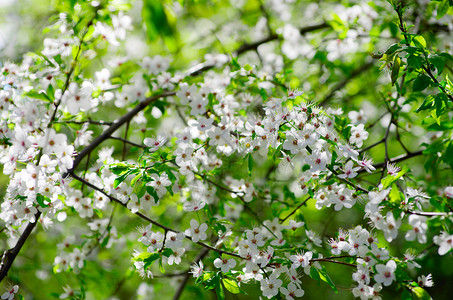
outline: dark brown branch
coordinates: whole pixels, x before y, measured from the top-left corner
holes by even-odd
[[[127,140],[128,132],[130,124],[130,121],[126,122],[125,134],[124,135],[123,141],[122,156],[122,160],[124,161],[126,156],[127,148]]]
[[[54,123],[60,123],[73,124],[77,124],[81,125],[86,123],[90,124],[97,125],[111,126],[113,123],[114,122],[97,121],[89,119],[90,120],[80,121],[69,121],[71,120],[65,121],[57,121]]]
[[[19,238],[15,246],[11,249],[7,250],[4,252],[0,267],[0,283],[5,278],[14,261],[24,244],[27,239],[33,230],[37,223],[42,212],[38,211],[35,216],[35,222],[33,223],[29,222],[24,231]]]
[[[320,261],[334,263],[344,265],[351,267],[357,268],[357,265],[344,262],[339,261],[326,258],[316,258],[318,259],[314,259],[310,260],[310,263],[318,261],[318,262]]]
[[[385,140],[385,138],[382,138],[382,139],[366,147],[359,150],[359,153],[362,153],[372,148],[373,148],[378,145],[384,142]]]
[[[412,158],[423,154],[423,150],[417,150],[419,151],[409,153],[407,154],[403,154],[399,156],[393,158],[388,161],[388,162],[392,163],[396,163]],[[372,166],[377,169],[382,168],[386,166],[386,164],[385,162],[381,162],[383,163],[379,163]],[[365,171],[363,170],[358,170],[359,173]]]
[[[116,130],[129,121],[137,114],[144,109],[149,105],[154,102],[161,98],[172,96],[176,94],[175,92],[166,92],[161,94],[153,96],[148,98],[144,101],[139,103],[136,107],[127,113],[122,117],[116,121],[100,135],[94,140],[77,155],[74,160],[73,167],[65,174],[63,174],[63,177],[67,177],[67,175],[71,174],[85,157],[91,152],[100,144],[111,136]]]

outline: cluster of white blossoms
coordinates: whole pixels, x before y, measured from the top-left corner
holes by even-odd
[[[387,248],[380,247],[376,236],[382,234],[388,243],[395,241],[405,227],[404,237],[409,243],[428,244],[431,234],[441,256],[453,250],[453,236],[446,231],[430,232],[428,224],[430,216],[447,216],[423,210],[431,207],[426,194],[411,187],[405,177],[406,169],[397,167],[386,157],[379,185],[362,187],[355,181],[361,172],[378,173],[362,147],[369,137],[364,110],[348,112],[348,119],[341,109],[322,110],[299,90],[289,90],[271,75],[283,68],[283,57],[274,53],[264,57],[262,70],[255,66],[242,66],[225,55],[206,55],[207,72],[201,80],[191,80],[192,73],[174,73],[169,59],[158,55],[136,59],[116,58],[88,79],[83,72],[72,77],[80,52],[87,61],[95,56],[94,50],[84,52],[84,38],[71,37],[73,32],[62,25],[63,38],[44,40],[43,59],[31,56],[20,65],[9,63],[2,65],[0,76],[0,162],[10,179],[0,213],[11,243],[17,240],[26,225],[39,222],[48,230],[55,220],[63,223],[70,214],[87,221],[90,232],[78,246],[72,238],[63,244],[53,264],[55,273],[70,271],[81,273],[96,246],[108,248],[121,239],[118,230],[104,214],[112,201],[148,222],[146,226],[140,226],[137,240],[147,251],[132,253],[135,268],[144,277],[152,277],[156,260],[160,268],[180,265],[184,257],[202,247],[216,257],[208,262],[203,254],[197,258],[190,272],[203,285],[212,278],[231,281],[235,284],[258,283],[263,296],[269,299],[280,294],[291,300],[304,295],[302,279],[305,274],[334,286],[321,263],[326,262],[343,264],[354,268],[352,294],[363,299],[380,299],[380,291],[396,282],[396,272],[417,264],[414,257],[406,257],[404,261],[392,256]],[[339,230],[337,237],[327,240],[297,211],[308,203],[318,210],[336,211],[362,209],[372,231],[360,226],[347,230]],[[347,53],[354,52],[365,42],[352,42],[361,32],[369,30],[377,14],[369,5],[361,5],[338,11],[338,18],[352,28],[345,37],[328,44],[327,60],[334,60]],[[130,17],[119,12],[111,16],[111,26],[105,21],[94,21],[88,39],[106,40],[109,45],[119,45],[133,25]],[[277,32],[283,36],[282,52],[289,59],[311,54],[313,47],[300,48],[302,33],[288,23]],[[137,112],[128,119],[125,138],[113,136],[118,120],[104,123],[91,120],[91,113],[112,105],[124,110],[123,116]],[[175,208],[181,215],[172,228],[155,221],[164,213],[155,211]],[[124,142],[121,160],[112,146],[90,153],[107,137]],[[171,130],[144,128],[164,115],[181,119],[179,123],[171,119]],[[125,62],[140,69],[124,82],[114,75]],[[264,221],[254,209],[274,208],[283,208]],[[85,155],[89,152],[83,176],[77,176],[78,155]],[[140,127],[139,142],[127,140],[129,126]],[[92,125],[109,126],[102,135],[93,141]],[[422,287],[432,286],[431,275],[419,277],[417,284]],[[287,4],[271,1],[282,16],[287,16]],[[264,179],[255,175],[254,165],[269,169]],[[15,286],[1,299],[12,299],[19,288]],[[453,199],[453,187],[446,187],[444,195]],[[274,87],[282,85],[287,95],[276,92]],[[176,226],[186,221],[191,226],[182,230]],[[127,144],[133,145],[135,153],[127,154]],[[327,244],[332,256],[323,256]],[[69,72],[61,67],[66,64],[73,68]],[[127,157],[140,152],[135,160]],[[40,65],[39,72],[34,72],[34,65]],[[149,105],[149,112],[141,112]]]

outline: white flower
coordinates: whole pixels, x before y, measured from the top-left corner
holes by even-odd
[[[166,143],[167,139],[164,135],[159,135],[155,138],[145,138],[143,142],[147,147],[151,147],[149,149],[150,152],[154,152],[156,151]]]
[[[171,248],[174,252],[177,249],[182,247],[182,242],[185,237],[184,233],[180,232],[178,233],[170,231],[169,231],[166,236],[165,245],[167,248]]]
[[[343,188],[342,188],[337,192],[336,197],[333,197],[332,202],[336,206],[333,208],[337,211],[341,210],[343,207],[350,208],[354,205],[356,201],[352,194],[351,190],[345,187]]]
[[[361,265],[358,265],[357,271],[352,275],[353,280],[360,284],[366,285],[369,284],[370,280],[369,270],[368,267],[365,267]]]
[[[151,174],[152,181],[148,182],[146,185],[154,188],[156,192],[159,197],[160,198],[165,195],[167,192],[166,186],[167,187],[171,185],[171,181],[170,181],[168,176],[165,172],[160,175],[160,176],[156,174],[155,173]]]
[[[401,220],[399,220],[395,219],[392,213],[393,212],[388,212],[386,216],[384,228],[382,230],[384,231],[384,235],[387,241],[390,242],[395,239],[398,233],[398,228],[399,228],[401,224]]]
[[[230,269],[235,267],[236,265],[236,261],[233,259],[224,259],[218,258],[214,260],[214,266],[221,269],[222,273],[227,273]]]
[[[303,221],[299,222],[297,222],[294,220],[290,220],[288,225],[282,227],[286,228],[284,229],[289,229],[294,231],[301,227],[305,224]]]
[[[423,275],[419,276],[417,280],[419,285],[422,287],[431,287],[435,284],[434,283],[432,280],[432,275],[430,274],[426,275],[428,276]]]
[[[168,258],[168,264],[171,265],[176,264],[176,265],[180,264],[181,260],[181,256],[185,253],[185,248],[179,248],[175,250],[174,249],[173,254],[171,254]]]
[[[441,235],[437,236],[436,235],[433,239],[434,244],[440,245],[438,251],[439,255],[444,255],[448,252],[453,248],[453,235],[449,235],[445,232],[442,232]]]
[[[300,96],[305,92],[301,91],[298,91],[298,89],[292,89],[288,91],[288,99],[296,99],[294,98]]]
[[[167,70],[169,66],[169,60],[165,58],[158,55],[157,55],[152,58],[146,57],[145,57],[141,65],[144,69],[148,70],[151,74],[156,75]]]
[[[121,12],[119,12],[118,15],[113,15],[112,18],[112,24],[114,28],[115,32],[115,34],[120,40],[124,40],[126,37],[126,31],[132,29],[132,18],[126,15],[125,15]]]
[[[8,289],[8,291],[2,294],[1,299],[12,300],[14,299],[15,295],[18,291],[19,287],[18,285],[14,285],[14,286]]]
[[[84,264],[85,256],[78,248],[74,248],[73,252],[70,255],[70,261],[69,265],[74,269],[80,269],[84,267]]]
[[[311,169],[310,170],[311,172],[324,171],[328,162],[327,156],[326,152],[312,151],[314,152],[310,155],[306,157],[305,162],[306,164],[310,165]]]
[[[141,227],[137,227],[137,229],[141,235],[138,239],[137,241],[142,243],[146,246],[149,245],[149,238],[153,232],[151,231],[152,225],[153,224],[150,224],[145,227],[139,226]]]
[[[349,178],[353,178],[357,176],[357,171],[361,168],[359,167],[353,167],[353,161],[351,160],[347,162],[344,168],[344,173],[337,176],[340,178],[344,178],[342,179]]]
[[[131,193],[129,202],[127,204],[127,208],[133,213],[139,212],[138,211],[140,207],[140,203],[138,199],[136,194],[132,194]]]
[[[368,285],[359,284],[357,287],[353,288],[352,292],[355,298],[356,297],[360,297],[361,300],[365,300],[370,298],[371,294],[371,287],[367,286]]]
[[[343,156],[347,158],[357,159],[358,155],[359,157],[359,152],[353,148],[349,145],[343,145],[339,144],[338,147],[343,152]]]
[[[385,286],[390,286],[395,278],[395,274],[394,273],[397,267],[395,261],[392,260],[388,261],[386,265],[380,264],[379,263],[376,267],[376,271],[379,273],[374,276],[374,278],[377,283],[381,283]]]
[[[295,299],[293,298],[298,298],[303,296],[305,291],[297,287],[295,283],[290,282],[287,287],[288,288],[282,287],[280,289],[281,293],[286,296],[286,299],[291,300]]]
[[[282,280],[278,279],[271,275],[270,277],[265,279],[261,280],[261,286],[260,286],[262,293],[263,291],[263,296],[264,296],[270,299],[278,294],[278,291],[282,284]]]
[[[450,187],[446,187],[444,191],[446,197],[452,199],[453,197],[453,186],[448,186]]]
[[[368,158],[364,156],[362,160],[357,161],[358,165],[362,167],[369,173],[370,173],[375,170],[374,166],[373,165],[373,160]]]
[[[147,251],[151,253],[162,248],[163,246],[164,235],[160,232],[151,232],[151,234],[148,240],[149,241]]]
[[[364,125],[362,124],[357,125],[359,126],[353,126],[353,128],[351,130],[351,135],[349,141],[351,144],[355,144],[358,148],[362,147],[363,143],[363,141],[367,139],[369,134],[368,133],[364,128]]]
[[[193,242],[196,243],[201,240],[205,240],[207,237],[206,231],[208,227],[206,223],[199,224],[197,220],[193,219],[190,222],[190,224],[191,228],[187,229],[185,232],[186,235],[191,237]]]
[[[351,111],[348,113],[348,117],[351,119],[351,123],[354,124],[361,123],[365,124],[367,120],[367,119],[363,110],[361,109],[359,112],[355,111]]]
[[[63,98],[67,106],[69,113],[73,114],[77,114],[81,111],[86,111],[90,109],[92,105],[90,99],[91,101],[92,90],[91,86],[88,82],[84,82],[81,89],[75,82],[71,82],[69,86],[65,93]]]
[[[307,252],[305,253],[301,253],[294,255],[292,255],[289,257],[290,259],[293,263],[291,267],[294,268],[302,267],[306,267],[308,266],[313,255],[313,253],[311,252]]]
[[[426,217],[415,215],[410,215],[409,218],[409,223],[412,227],[412,229],[407,232],[405,236],[406,240],[411,241],[415,240],[415,238],[417,238],[419,243],[426,243],[427,239],[426,235],[426,231],[428,226],[426,222]]]
[[[204,268],[202,261],[200,260],[198,264],[197,263],[193,263],[195,264],[191,266],[191,269],[189,273],[192,273],[193,275],[193,277],[197,278],[201,276],[203,272],[203,268]]]
[[[203,131],[203,132],[208,130],[212,127],[213,119],[204,117],[201,117],[197,119],[198,120],[194,122],[193,125],[195,125],[199,131]]]
[[[116,39],[116,35],[113,28],[103,23],[98,21],[95,25],[95,29],[94,34],[96,36],[101,36],[101,38],[105,40],[110,44],[116,46],[120,45],[119,44],[119,43]]]
[[[397,167],[395,163],[393,163],[387,162],[387,174],[391,175],[392,176],[398,175],[396,174],[402,169],[398,167]]]
[[[198,94],[198,90],[197,86],[193,84],[189,86],[187,83],[183,83],[179,85],[180,89],[176,94],[177,97],[180,98],[180,103],[182,104],[186,104],[190,101],[197,97],[201,97],[202,96]]]

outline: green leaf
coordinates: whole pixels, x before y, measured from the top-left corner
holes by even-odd
[[[401,48],[402,47],[398,44],[400,43],[394,43],[396,44],[392,44],[384,53],[388,55],[390,55],[397,51],[397,50]]]
[[[44,208],[48,207],[50,205],[47,205],[44,203],[45,197],[42,195],[41,194],[37,194],[36,199],[36,200],[41,207]]]
[[[399,190],[396,184],[394,182],[392,185],[392,188],[389,194],[389,197],[391,202],[396,204],[400,203],[402,198]]]
[[[391,79],[392,85],[394,85],[397,79],[399,74],[400,68],[401,59],[397,56],[395,56],[392,68]]]
[[[437,70],[437,74],[440,75],[442,72],[445,66],[445,59],[443,56],[435,54],[436,55],[431,55],[428,60],[429,60],[430,64],[431,62]]]
[[[317,281],[318,281],[318,286],[320,283],[320,276],[318,271],[317,268],[316,268],[312,266],[310,269],[310,273],[309,274],[311,278]]]
[[[155,253],[144,252],[136,256],[131,260],[135,261],[143,261],[148,258],[155,254]]]
[[[146,186],[146,190],[154,199],[156,204],[159,200],[159,198],[154,188],[150,186]]]
[[[338,290],[333,282],[330,278],[325,270],[322,270],[318,269],[319,276],[321,280],[325,282],[332,288],[335,293],[338,293]]]
[[[55,91],[52,85],[50,83],[49,85],[46,92],[48,98],[52,101],[56,100],[55,99]]]
[[[231,293],[233,294],[237,294],[240,293],[240,289],[237,282],[231,279],[225,278],[222,281],[225,288],[227,290]]]
[[[288,187],[288,186],[284,185],[286,186],[283,186],[283,190],[284,198],[285,200],[289,199],[293,199],[291,200],[295,201],[295,197],[294,193],[292,193]]]
[[[249,153],[248,156],[247,161],[248,159],[248,173],[250,177],[254,166],[254,161],[251,153]]]
[[[432,298],[426,290],[421,287],[411,287],[413,298],[413,299],[422,300],[431,300]]]
[[[162,255],[159,259],[159,264],[158,262],[160,272],[163,274],[165,274],[165,270],[163,266],[162,259]]]
[[[129,185],[134,186],[138,180],[142,177],[142,174],[140,173],[138,174],[131,180],[131,184]]]
[[[421,111],[429,109],[433,106],[434,96],[430,95],[428,95],[424,100],[422,104],[416,111],[417,113]]]
[[[423,60],[420,56],[413,54],[412,54],[407,58],[408,70],[409,71],[416,70],[421,68],[423,65]]]
[[[159,253],[152,253],[149,257],[143,260],[145,263],[144,267],[145,269],[149,267],[154,261],[162,257],[161,256]]]
[[[401,300],[412,300],[412,297],[410,292],[406,289],[405,289],[401,295]]]
[[[444,105],[442,104],[448,105],[448,99],[446,95],[442,93],[440,93],[436,95],[435,100],[436,112],[436,116],[440,116],[443,114],[444,110]]]
[[[412,40],[413,40],[414,44],[419,48],[421,49],[425,49],[427,44],[426,43],[426,42],[423,36],[419,35],[415,36],[414,36]]]
[[[216,292],[218,300],[223,300],[225,299],[225,295],[224,290],[222,284],[218,284],[216,288]]]
[[[383,186],[383,189],[385,189],[392,185],[392,183],[399,179],[401,177],[410,170],[409,169],[407,166],[404,166],[402,170],[395,175],[389,175],[382,180],[381,182]]]
[[[438,211],[443,211],[444,209],[443,204],[442,206],[442,201],[443,199],[439,197],[431,197],[429,200],[430,204],[435,207]]]
[[[437,13],[436,18],[439,19],[443,17],[447,12],[449,8],[449,5],[448,0],[443,0],[445,1],[441,2],[437,8]]]
[[[115,178],[113,186],[115,187],[113,188],[117,188],[131,173],[131,170],[128,171],[124,173],[120,176],[116,178]]]
[[[142,18],[145,24],[147,34],[148,38],[152,41],[156,40],[160,36],[173,36],[174,30],[169,21],[163,2],[159,1],[151,0],[145,0],[143,4],[142,14]]]
[[[422,91],[425,89],[432,83],[431,79],[427,75],[421,74],[415,79],[415,80],[413,84],[413,92]]]
[[[24,96],[25,96],[36,99],[42,100],[47,102],[51,102],[51,100],[47,95],[47,94],[42,91],[38,93],[33,91],[31,91],[24,94]]]
[[[453,141],[450,141],[444,153],[442,158],[445,163],[447,163],[453,170]]]
[[[168,257],[174,253],[172,249],[170,248],[166,248],[162,251],[162,255]]]
[[[118,164],[116,165],[110,166],[110,170],[111,170],[113,174],[118,175],[119,175],[125,171],[129,169],[129,166],[124,164]]]

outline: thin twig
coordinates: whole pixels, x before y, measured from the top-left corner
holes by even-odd
[[[109,139],[112,139],[120,141],[124,143],[129,144],[136,147],[144,149],[147,147],[144,145],[138,144],[129,140],[124,139],[124,138],[112,136],[110,136]]]
[[[311,199],[311,197],[309,197],[301,203],[289,214],[284,218],[282,219],[280,219],[280,223],[283,223],[290,217],[295,213],[296,213],[298,209],[299,209],[304,205],[305,205],[307,201]]]
[[[190,277],[189,269],[185,274],[185,276],[174,296],[173,299],[174,300],[178,300],[182,294],[183,291]],[[196,257],[194,261],[195,263],[199,261],[209,253],[209,249],[208,248],[204,248],[202,252]]]

